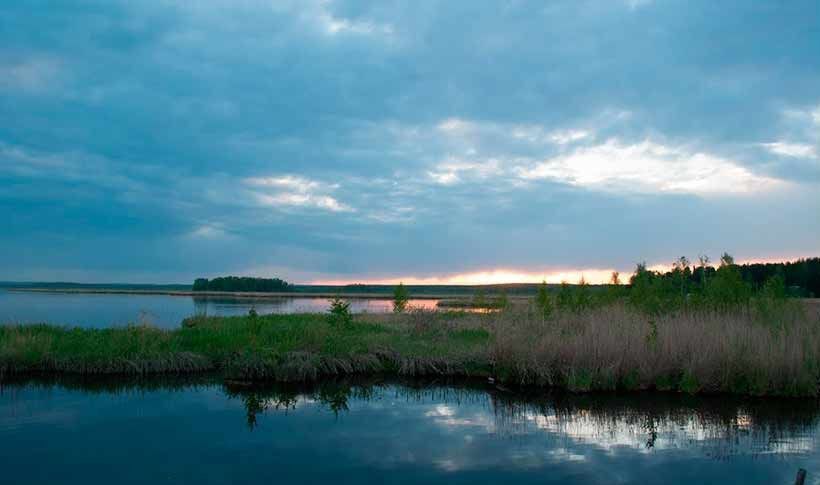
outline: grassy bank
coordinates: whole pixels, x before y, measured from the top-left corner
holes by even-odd
[[[403,375],[448,374],[465,374],[480,371],[474,366],[484,364],[489,333],[481,327],[449,328],[447,315],[428,314],[425,325],[440,319],[444,324],[437,330],[417,331],[409,316],[385,316],[382,322],[356,321],[342,327],[332,326],[322,314],[234,317],[197,318],[186,320],[181,329],[169,331],[145,326],[105,329],[72,329],[45,325],[0,327],[0,372],[6,375],[24,373],[130,374],[175,373],[220,371],[230,378],[244,379],[311,380],[323,375],[387,372]]]
[[[492,376],[505,386],[550,386],[578,391],[652,389],[690,392],[725,392],[759,395],[817,396],[820,376],[820,320],[798,302],[781,308],[775,313],[752,306],[721,312],[704,310],[680,311],[657,317],[617,302],[581,311],[557,310],[547,317],[536,306],[516,305],[500,313],[476,314],[426,312],[392,315],[358,315],[350,324],[334,325],[322,314],[198,318],[187,320],[180,329],[169,331],[144,326],[112,329],[71,329],[44,325],[0,327],[0,374],[6,376],[24,374],[147,374],[216,372],[226,378],[247,381],[311,381],[323,376],[380,374],[403,376]]]

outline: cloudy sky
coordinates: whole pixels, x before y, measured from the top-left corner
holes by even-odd
[[[733,253],[738,260],[770,260],[820,254],[820,3],[815,1],[603,0],[532,1],[176,0],[5,0],[0,5],[0,280],[187,282],[194,277],[231,273],[282,277],[295,282],[360,281],[462,282],[574,278],[581,273],[593,280],[613,269],[629,272],[637,261],[663,265],[682,255]]]

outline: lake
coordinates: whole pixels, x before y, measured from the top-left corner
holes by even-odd
[[[197,380],[107,381],[7,382],[0,387],[0,453],[4,483],[22,484],[241,483],[386,483],[405,484],[516,483],[523,484],[696,483],[791,484],[799,467],[808,469],[808,484],[820,479],[820,457],[817,452],[818,408],[815,400],[763,400],[726,397],[697,397],[672,394],[547,394],[526,398],[475,385],[443,385],[427,382],[371,384],[331,381],[312,387],[235,388],[205,378]]]
[[[242,298],[174,296],[166,295],[16,292],[0,289],[0,323],[47,323],[86,327],[105,327],[126,325],[130,323],[148,323],[163,328],[177,328],[184,318],[197,314],[220,316],[245,315],[253,307],[260,314],[314,312],[326,312],[330,304],[328,298],[290,297],[256,299]],[[392,302],[389,298],[379,299],[352,298],[348,300],[351,304],[351,312],[383,313],[392,311]],[[436,309],[437,300],[413,299],[408,304],[414,308]]]

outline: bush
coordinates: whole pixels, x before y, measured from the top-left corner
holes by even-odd
[[[562,281],[557,297],[557,306],[560,310],[565,311],[573,308],[574,301],[572,287],[566,281]]]
[[[337,296],[331,300],[328,318],[328,322],[332,327],[341,328],[348,327],[352,322],[352,315],[349,308],[350,307],[350,303]]]
[[[502,288],[500,293],[495,299],[492,305],[493,308],[497,308],[502,310],[508,308],[510,304],[508,296],[506,290]]]
[[[716,272],[713,278],[708,281],[703,291],[703,295],[704,303],[709,307],[715,310],[724,311],[732,309],[748,304],[751,294],[751,289],[747,283],[743,280],[740,271],[736,265],[730,263],[728,264],[723,264]]]
[[[579,313],[587,309],[591,308],[593,302],[589,287],[583,275],[576,287],[573,302],[573,308],[576,313]]]
[[[487,297],[484,288],[480,287],[476,291],[473,298],[473,306],[477,308],[486,308],[488,305]]]
[[[403,313],[406,309],[409,299],[409,293],[405,286],[400,281],[400,284],[394,288],[393,297],[393,309],[394,313]]]
[[[538,287],[535,303],[539,313],[544,319],[549,319],[552,315],[554,310],[551,297],[549,296],[547,284],[544,280]]]

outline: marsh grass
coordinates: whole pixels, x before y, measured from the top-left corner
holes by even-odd
[[[410,315],[386,315],[378,322],[363,316],[344,325],[329,322],[326,315],[317,314],[226,317],[194,317],[185,320],[179,330],[163,330],[148,326],[104,329],[80,329],[45,325],[0,327],[0,375],[27,373],[126,374],[188,373],[219,370],[229,377],[244,379],[308,380],[327,375],[370,373],[387,373],[403,375],[444,374],[469,374],[467,364],[479,359],[473,354],[485,355],[490,332],[468,326],[436,325],[431,322],[458,318],[428,313],[427,319],[415,312]],[[430,325],[419,326],[420,320]]]
[[[757,395],[817,395],[820,328],[796,303],[780,309],[775,316],[770,313],[764,315],[754,308],[736,310],[730,313],[708,310],[684,311],[660,316],[644,314],[622,304],[614,304],[581,313],[563,312],[548,320],[538,319],[538,308],[514,314],[499,315],[493,323],[492,358],[498,372],[507,380],[523,385],[554,386],[580,391],[627,389],[654,389],[690,392],[728,392]]]
[[[76,329],[41,325],[0,327],[0,375],[31,374],[110,374],[143,375],[214,372],[239,381],[310,381],[329,376],[364,375],[428,376],[492,376],[508,386],[548,386],[576,391],[656,389],[692,393],[730,392],[739,394],[817,396],[820,366],[820,320],[796,301],[773,300],[727,311],[683,308],[661,315],[642,312],[623,300],[582,309],[574,304],[545,313],[540,305],[513,305],[498,313],[480,314],[410,310],[402,314],[357,315],[347,324],[337,325],[321,314],[194,317],[185,320],[178,330],[162,330],[146,325],[107,329]]]

